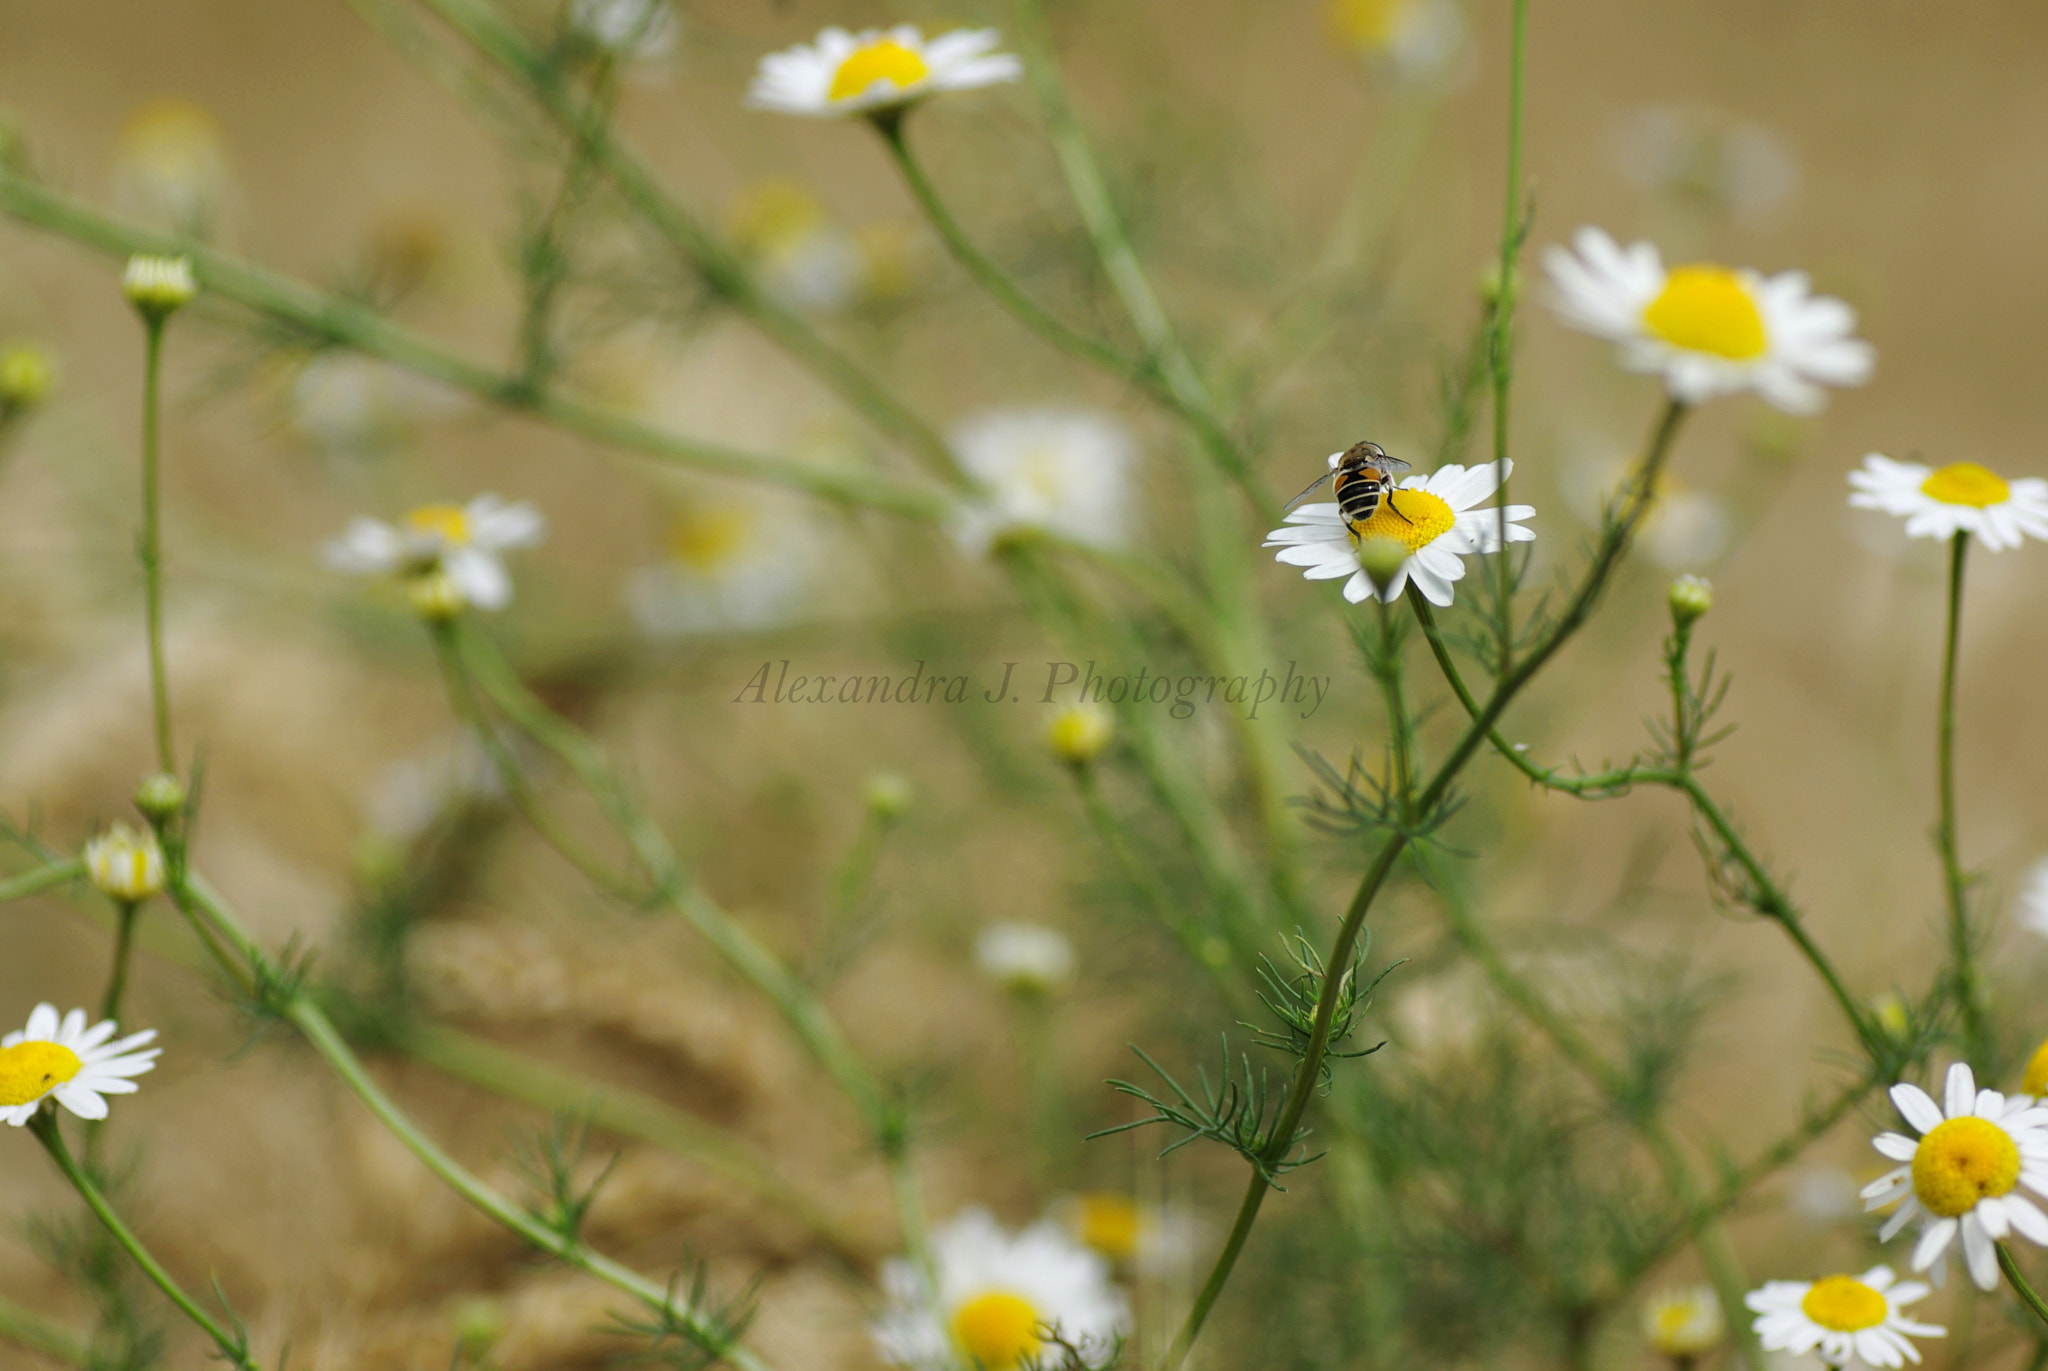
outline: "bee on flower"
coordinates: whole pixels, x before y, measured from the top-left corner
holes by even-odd
[[[1912,1320],[1901,1309],[1931,1293],[1928,1284],[1917,1282],[1898,1283],[1890,1267],[1877,1266],[1859,1276],[1833,1275],[1811,1282],[1773,1281],[1745,1296],[1745,1304],[1758,1315],[1753,1326],[1765,1351],[1787,1351],[1798,1357],[1814,1352],[1830,1367],[1897,1368],[1922,1359],[1911,1337],[1945,1337],[1945,1328]]]
[[[439,504],[416,507],[396,526],[368,518],[358,518],[322,550],[326,561],[334,569],[355,574],[394,576],[445,603],[450,613],[468,604],[484,610],[498,610],[510,603],[513,585],[499,553],[539,543],[546,527],[540,512],[527,502],[509,503],[487,493],[463,505]]]
[[[1966,532],[1987,550],[1996,552],[2020,546],[2028,538],[2048,542],[2048,480],[2037,478],[2005,478],[1974,462],[1953,463],[1936,469],[1871,452],[1861,468],[1849,473],[1851,508],[1876,509],[1906,520],[1904,533],[1910,538],[1947,539]]]
[[[1661,376],[1672,399],[1696,405],[1718,396],[1753,390],[1777,408],[1796,415],[1817,412],[1826,401],[1822,387],[1860,385],[1869,378],[1875,355],[1869,344],[1853,337],[1855,313],[1839,299],[1812,295],[1807,275],[1789,271],[1767,278],[1750,269],[1697,263],[1666,269],[1655,246],[1643,241],[1624,249],[1600,229],[1585,226],[1575,235],[1572,249],[1548,248],[1543,261],[1554,291],[1554,306],[1566,325],[1616,342],[1623,369]]]
[[[853,32],[834,26],[822,30],[812,44],[803,44],[763,57],[746,98],[750,106],[794,115],[827,118],[898,112],[941,92],[967,90],[1020,79],[1023,65],[1015,56],[994,51],[1001,38],[995,30],[955,30],[927,41],[916,25],[900,25],[890,29]]]
[[[104,1119],[109,1112],[105,1096],[137,1091],[133,1078],[152,1070],[161,1049],[145,1046],[157,1037],[153,1028],[116,1040],[117,1023],[108,1019],[88,1028],[86,1010],[74,1009],[60,1018],[53,1004],[41,1003],[32,1012],[24,1029],[0,1036],[0,1119],[17,1128],[29,1123],[47,1098],[87,1121]]]

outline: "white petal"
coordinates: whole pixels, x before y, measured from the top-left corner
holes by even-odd
[[[1959,1225],[1955,1218],[1937,1218],[1927,1226],[1915,1247],[1910,1266],[1916,1271],[1924,1271],[1941,1255],[1955,1235]]]
[[[1930,1096],[1917,1086],[1909,1083],[1900,1083],[1891,1088],[1890,1096],[1900,1113],[1915,1130],[1923,1135],[1940,1125],[1945,1118]]]
[[[1999,1281],[1995,1244],[1973,1214],[1964,1216],[1961,1225],[1963,1250],[1970,1274],[1974,1282],[1981,1290],[1988,1291],[1995,1289]]]
[[[1973,1074],[1968,1064],[1963,1062],[1955,1062],[1947,1074],[1945,1096],[1946,1116],[1951,1119],[1969,1116],[1975,1103],[1976,1089]]]
[[[1873,1140],[1873,1147],[1886,1157],[1896,1161],[1910,1162],[1918,1150],[1918,1143],[1914,1140],[1897,1133],[1885,1133]]]

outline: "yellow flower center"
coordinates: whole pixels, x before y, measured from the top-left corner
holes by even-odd
[[[70,1049],[59,1044],[45,1041],[29,1041],[10,1048],[0,1049],[0,1107],[24,1105],[40,1099],[56,1087],[72,1079],[82,1068],[81,1059]]]
[[[1973,1117],[1961,1117],[1939,1124],[1920,1141],[1912,1163],[1912,1179],[1917,1198],[1931,1211],[1940,1217],[1958,1217],[1971,1211],[1982,1198],[2001,1196],[2014,1189],[2020,1170],[2020,1155],[2010,1135],[1995,1123]]]
[[[1937,501],[1981,509],[2006,502],[2010,493],[2007,481],[1978,464],[1965,462],[1944,466],[1930,475],[1920,487],[1922,493]]]
[[[951,1329],[954,1340],[971,1365],[986,1371],[1009,1371],[1039,1352],[1043,1343],[1036,1331],[1040,1321],[1035,1307],[1025,1298],[1007,1291],[990,1291],[963,1303],[953,1315]]]
[[[1849,1276],[1835,1275],[1815,1282],[1801,1301],[1802,1311],[1815,1322],[1832,1331],[1853,1332],[1883,1324],[1888,1315],[1888,1302],[1880,1292]]]
[[[413,532],[434,536],[447,545],[460,545],[466,543],[470,537],[465,510],[460,505],[438,504],[415,508],[406,517],[406,524]]]
[[[2036,1050],[2028,1063],[2021,1086],[2022,1093],[2039,1096],[2048,1090],[2048,1040],[2044,1040]]]
[[[725,566],[748,542],[754,524],[743,509],[731,507],[694,507],[678,513],[668,532],[667,547],[671,558],[691,571],[709,574]]]
[[[1643,313],[1643,324],[1651,333],[1673,346],[1737,361],[1752,360],[1767,351],[1768,341],[1764,321],[1749,288],[1735,272],[1718,266],[1692,265],[1672,269],[1661,292]]]
[[[1354,543],[1377,537],[1390,539],[1406,545],[1412,554],[1449,530],[1454,523],[1455,513],[1441,497],[1423,489],[1400,489],[1383,493],[1380,503],[1370,518],[1351,530]]]
[[[1378,51],[1391,45],[1407,25],[1414,0],[1333,0],[1328,9],[1329,24],[1340,42],[1361,50]]]
[[[904,91],[927,78],[929,70],[920,54],[890,39],[882,39],[855,50],[842,61],[833,79],[828,94],[830,101],[841,101],[861,96],[877,83],[885,80],[893,83],[898,91]]]
[[[1080,1239],[1086,1246],[1115,1261],[1129,1261],[1137,1251],[1141,1226],[1139,1206],[1129,1197],[1113,1193],[1099,1192],[1083,1196],[1080,1203]]]

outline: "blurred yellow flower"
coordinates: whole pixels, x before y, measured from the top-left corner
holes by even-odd
[[[204,237],[219,212],[229,188],[229,163],[219,123],[204,108],[183,100],[165,99],[142,106],[128,118],[119,137],[113,174],[116,201],[130,214],[185,235]]]

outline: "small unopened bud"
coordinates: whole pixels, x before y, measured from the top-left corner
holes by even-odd
[[[916,794],[912,782],[900,773],[892,771],[879,771],[870,776],[864,784],[864,798],[867,808],[879,819],[892,821],[902,817],[914,805]]]
[[[1675,579],[1669,588],[1668,601],[1673,618],[1679,628],[1687,627],[1710,610],[1713,602],[1712,587],[1706,579],[1692,574],[1684,574]]]
[[[116,823],[104,834],[91,840],[85,845],[83,856],[89,877],[98,889],[118,901],[128,904],[136,904],[160,892],[165,882],[165,864],[162,852],[153,834],[139,833],[122,823]]]
[[[176,815],[184,806],[186,799],[186,789],[176,776],[165,773],[158,773],[145,779],[134,794],[133,802],[138,810],[155,824],[161,824]]]
[[[453,577],[438,566],[407,579],[405,586],[406,595],[413,610],[423,619],[443,623],[454,618],[467,606],[467,597]]]
[[[23,345],[11,348],[0,354],[0,417],[8,417],[39,405],[47,396],[53,382],[53,368],[47,356],[38,348]]]
[[[1872,999],[1870,1006],[1873,1020],[1879,1029],[1893,1042],[1905,1042],[1911,1028],[1911,1017],[1905,1000],[1895,992],[1885,992]]]
[[[505,1311],[499,1301],[487,1297],[476,1297],[464,1302],[456,1309],[453,1322],[456,1339],[461,1349],[473,1357],[481,1357],[503,1335],[506,1325]]]
[[[1113,739],[1115,728],[1113,715],[1099,704],[1081,703],[1061,709],[1049,723],[1046,736],[1047,744],[1059,760],[1075,767],[1087,766],[1100,756]]]
[[[1023,996],[1045,996],[1063,988],[1072,976],[1075,958],[1071,942],[1058,931],[1043,925],[1007,922],[990,925],[978,937],[976,947],[977,960],[982,970],[1006,989]]]
[[[1725,1337],[1725,1320],[1716,1294],[1709,1285],[1661,1291],[1649,1300],[1644,1309],[1643,1326],[1645,1338],[1659,1355],[1679,1362],[1689,1362],[1713,1350]]]
[[[1383,537],[1362,539],[1357,545],[1356,554],[1360,567],[1383,597],[1402,569],[1411,554],[1409,547],[1398,539]]]
[[[138,255],[130,258],[122,278],[123,293],[145,318],[159,323],[195,297],[197,289],[190,257],[165,257]]]

